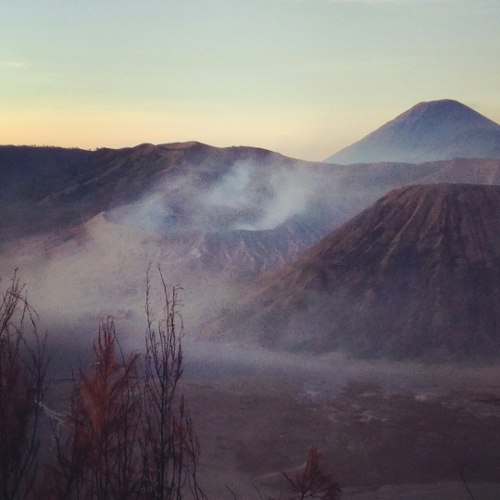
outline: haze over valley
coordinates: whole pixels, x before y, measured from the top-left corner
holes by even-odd
[[[2,3],[0,23],[0,500],[296,500],[315,497],[327,500],[498,500],[500,496],[500,219],[500,3],[496,0],[138,0],[73,2],[18,0]]]
[[[200,480],[210,498],[255,498],[255,487],[269,497],[288,491],[280,470],[292,471],[303,462],[310,448],[319,447],[333,466],[345,498],[466,498],[468,485],[482,498],[495,498],[499,491],[500,443],[497,438],[499,389],[497,362],[500,351],[500,236],[500,126],[457,102],[446,100],[417,105],[357,143],[321,163],[295,159],[257,147],[215,147],[197,142],[174,143],[91,150],[1,145],[0,150],[0,272],[4,289],[16,267],[36,310],[39,331],[48,331],[48,347],[54,352],[50,372],[55,387],[47,406],[63,412],[67,380],[73,368],[90,363],[92,343],[100,317],[113,316],[123,349],[141,349],[145,329],[146,271],[150,268],[152,306],[161,306],[161,289],[156,268],[159,264],[168,288],[180,284],[186,365],[183,383],[201,446]]]

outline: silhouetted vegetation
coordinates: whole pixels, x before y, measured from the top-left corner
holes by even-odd
[[[182,322],[177,311],[179,301],[177,287],[169,294],[164,278],[159,268],[163,297],[163,307],[157,320],[154,316],[150,302],[151,288],[148,272],[146,299],[147,329],[145,339],[145,354],[142,358],[136,353],[125,356],[120,347],[113,320],[109,317],[100,323],[97,339],[94,344],[94,361],[89,373],[81,369],[74,383],[70,412],[57,435],[57,464],[50,468],[43,489],[44,496],[61,500],[66,498],[107,500],[122,499],[148,499],[167,500],[183,498],[187,492],[195,499],[206,498],[197,481],[197,467],[200,449],[186,405],[178,385],[183,373],[182,338]]]
[[[146,497],[161,500],[180,498],[184,488],[188,487],[195,499],[206,498],[197,482],[197,468],[200,449],[186,405],[183,395],[179,395],[178,384],[183,374],[182,333],[182,320],[178,313],[179,299],[177,286],[168,294],[166,283],[160,268],[158,268],[164,299],[163,307],[159,318],[155,319],[151,308],[150,293],[151,293],[149,271],[147,279],[146,304],[147,327],[146,338],[146,353],[144,359],[144,383],[142,392],[144,415],[143,421],[144,431],[142,445],[144,464],[144,484]]]
[[[45,337],[39,335],[35,320],[36,314],[29,304],[24,287],[20,283],[17,272],[15,272],[10,284],[0,297],[0,498],[3,500],[28,498],[34,488],[38,467],[37,459],[40,442],[38,434],[43,398],[46,388],[45,379],[47,360],[45,353]]]

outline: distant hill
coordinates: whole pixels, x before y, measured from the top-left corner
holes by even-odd
[[[500,186],[452,185],[437,184],[426,186],[409,186],[392,191],[346,224],[323,239],[294,262],[264,277],[257,288],[233,312],[225,314],[215,328],[226,334],[254,338],[263,345],[284,350],[322,352],[341,349],[362,357],[385,357],[411,359],[435,357],[442,359],[500,354],[500,240],[498,229],[500,222]]]
[[[87,151],[75,149],[4,146],[0,146],[0,235],[14,236],[42,232],[85,222],[101,212],[139,201],[151,191],[168,187],[167,177],[173,182],[181,177],[189,178],[201,188],[208,188],[216,183],[238,162],[260,164],[264,166],[271,164],[290,164],[294,161],[272,152],[257,148],[243,147],[217,148],[195,142],[159,145],[143,144],[131,148],[113,149],[104,148],[94,151]],[[191,193],[184,193],[186,199]]]
[[[385,161],[417,163],[458,158],[500,158],[500,125],[487,118],[468,107],[454,100],[438,100],[418,104],[357,142],[328,157],[324,162],[341,164],[364,163],[372,163]]]

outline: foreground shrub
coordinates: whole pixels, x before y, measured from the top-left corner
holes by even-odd
[[[40,444],[38,433],[42,408],[42,401],[46,388],[45,384],[47,361],[45,353],[45,338],[39,335],[35,323],[36,314],[28,302],[25,289],[20,283],[17,272],[15,272],[10,284],[0,297],[0,498],[4,500],[26,498],[33,492],[38,467],[37,458]]]
[[[182,322],[177,310],[179,303],[177,287],[169,293],[159,268],[163,302],[158,319],[152,311],[149,272],[147,280],[146,305],[147,328],[145,338],[145,353],[142,357],[137,354],[126,356],[121,351],[113,321],[109,318],[101,322],[94,346],[94,361],[89,373],[81,369],[74,383],[70,412],[57,436],[57,464],[50,469],[43,491],[44,497],[57,499],[108,500],[146,499],[163,500],[180,499],[187,495],[196,499],[206,498],[197,482],[197,468],[200,449],[179,383],[183,373],[182,336]]]

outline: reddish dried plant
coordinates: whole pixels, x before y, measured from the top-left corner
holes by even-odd
[[[65,442],[59,440],[58,466],[54,469],[55,477],[54,486],[56,490],[54,496],[58,498],[126,499],[139,497],[141,470],[138,458],[137,446],[140,418],[140,409],[137,376],[138,355],[132,355],[125,359],[118,346],[114,324],[111,319],[105,319],[100,325],[97,339],[94,345],[95,360],[88,374],[81,370],[74,387],[71,410],[66,425],[69,434]]]
[[[335,500],[339,500],[341,490],[339,485],[335,480],[333,469],[324,456],[317,448],[310,449],[304,466],[293,474],[283,473],[294,493],[289,499],[312,499]]]

